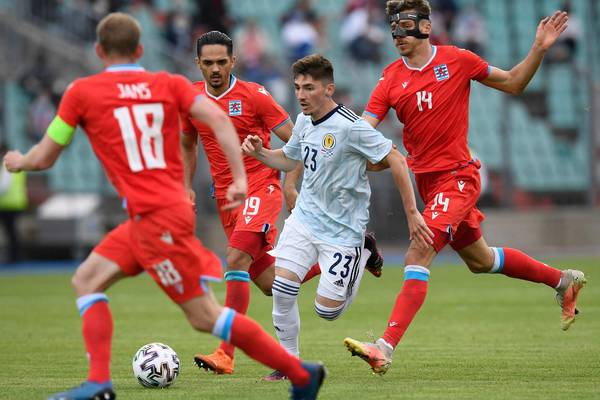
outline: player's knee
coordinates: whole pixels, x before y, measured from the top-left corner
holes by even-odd
[[[101,291],[101,288],[95,287],[94,282],[78,270],[71,278],[71,284],[75,292],[79,296],[81,296]]]
[[[192,317],[188,318],[190,324],[195,330],[203,332],[211,332],[214,325],[214,322],[209,320],[210,319],[205,316],[196,316]]]
[[[342,314],[344,310],[344,304],[334,308],[330,307],[325,307],[320,304],[316,302],[314,308],[317,315],[321,318],[326,320],[331,321],[338,319]]]
[[[264,295],[268,297],[272,297],[273,296],[272,287],[268,286],[264,286],[258,285],[259,289],[263,292]]]
[[[249,267],[252,262],[252,258],[248,254],[240,252],[231,253],[226,255],[227,270],[239,270],[248,271]]]
[[[483,263],[478,260],[470,260],[466,262],[467,266],[472,273],[478,274],[482,273],[486,273],[490,270],[490,266]]]

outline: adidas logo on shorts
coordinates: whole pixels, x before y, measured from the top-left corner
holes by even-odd
[[[339,287],[344,287],[344,282],[341,278],[340,280],[334,282],[333,284]]]

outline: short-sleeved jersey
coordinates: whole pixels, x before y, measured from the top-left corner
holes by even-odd
[[[137,215],[187,200],[183,183],[183,168],[179,147],[179,117],[182,112],[189,112],[191,105],[200,94],[185,77],[162,72],[151,73],[136,65],[113,65],[101,73],[74,81],[64,94],[59,107],[58,116],[71,126],[80,125],[86,133],[96,154],[120,196],[125,197],[130,215]]]
[[[392,142],[349,109],[340,105],[319,120],[313,121],[310,116],[300,114],[297,118],[292,136],[282,150],[288,158],[301,161],[304,165],[304,176],[299,196],[292,212],[315,237],[333,244],[352,247],[361,246],[369,216],[368,210],[371,191],[366,172],[366,161],[377,163],[387,156],[392,148]]]
[[[261,137],[266,148],[270,148],[271,130],[277,129],[290,118],[283,108],[275,101],[264,87],[256,83],[243,81],[232,75],[229,89],[217,98],[208,92],[204,81],[193,83],[199,90],[217,103],[229,116],[242,142],[249,135],[257,135]],[[194,134],[198,133],[206,152],[215,186],[215,198],[224,198],[228,187],[232,182],[232,177],[227,160],[213,132],[208,126],[190,118],[182,118],[182,130],[184,134]],[[250,185],[254,181],[270,177],[279,178],[279,173],[250,156],[244,156],[244,163]]]
[[[384,118],[390,108],[395,109],[398,119],[404,124],[403,143],[408,153],[407,158],[408,164],[414,173],[449,170],[471,159],[467,141],[470,81],[475,80],[481,81],[489,76],[489,64],[472,52],[452,46],[433,46],[432,58],[426,65],[418,69],[409,66],[403,57],[386,67],[368,102],[365,113],[380,120]]]

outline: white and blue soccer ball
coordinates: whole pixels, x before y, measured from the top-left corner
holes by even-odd
[[[145,387],[152,388],[164,388],[170,386],[177,379],[180,369],[180,361],[175,351],[170,347],[162,343],[151,343],[145,345],[138,350],[132,360],[132,366],[134,375],[140,384]]]

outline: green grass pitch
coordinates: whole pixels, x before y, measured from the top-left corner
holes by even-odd
[[[326,363],[330,373],[320,393],[324,399],[600,399],[600,260],[569,260],[558,263],[563,267],[578,267],[585,271],[589,281],[580,298],[582,313],[568,332],[560,331],[560,314],[551,289],[502,276],[472,275],[461,265],[441,265],[433,267],[427,301],[396,350],[392,367],[385,377],[373,376],[366,363],[349,355],[341,343],[346,336],[367,340],[370,332],[378,337],[382,332],[402,281],[402,268],[386,268],[380,280],[366,273],[357,300],[342,318],[332,322],[321,320],[313,313],[313,302],[316,280],[301,289],[301,352],[304,359],[319,359]],[[259,379],[271,371],[238,352],[235,375],[217,376],[200,372],[192,362],[194,352],[211,352],[219,341],[191,330],[177,307],[145,276],[120,282],[108,292],[115,322],[112,370],[118,399],[281,399],[287,396],[288,382],[263,383]],[[87,366],[80,331],[80,321],[70,287],[68,274],[4,275],[0,276],[0,399],[41,399],[50,394],[78,384],[84,379]],[[176,350],[182,362],[182,372],[172,388],[159,390],[142,388],[131,375],[131,358],[140,346],[153,341],[165,342]],[[253,289],[249,314],[271,333],[271,300]],[[224,296],[224,284],[214,286],[220,301]]]

